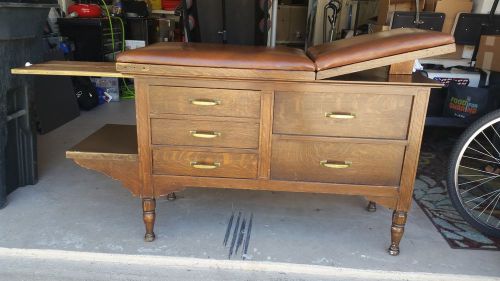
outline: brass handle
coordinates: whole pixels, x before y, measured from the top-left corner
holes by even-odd
[[[196,169],[204,169],[206,170],[211,169],[215,169],[220,167],[220,163],[216,162],[212,164],[208,163],[194,162],[195,161],[191,162],[190,163],[191,167],[195,168]]]
[[[349,113],[345,113],[332,112],[328,113],[325,113],[325,117],[329,118],[338,119],[354,119],[356,117],[355,114]]]
[[[193,130],[189,131],[190,135],[197,138],[211,139],[222,136],[220,132],[210,131],[198,131]]]
[[[322,160],[324,161],[320,161],[320,165],[327,168],[338,169],[345,169],[351,167],[352,162],[344,161],[345,162],[336,161]]]
[[[194,99],[196,100],[191,100],[190,103],[194,105],[203,106],[214,106],[222,104],[220,100],[204,99]]]

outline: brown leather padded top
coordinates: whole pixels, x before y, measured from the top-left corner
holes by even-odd
[[[308,58],[303,50],[285,47],[268,48],[263,46],[250,46],[197,43],[167,42],[159,43],[143,48],[127,51],[121,54],[117,58],[117,62],[129,63],[171,65],[184,66],[203,67],[226,68],[249,69],[276,70],[303,71],[315,71],[314,63]]]
[[[338,67],[342,66],[405,53],[454,43],[454,39],[451,35],[440,32],[420,30],[422,29],[403,28],[405,29],[396,29],[365,35],[355,37],[324,44],[308,48],[307,55],[315,62],[317,71]]]

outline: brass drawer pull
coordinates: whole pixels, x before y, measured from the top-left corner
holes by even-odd
[[[222,136],[220,132],[210,131],[198,131],[193,130],[189,131],[190,135],[197,138],[211,139]]]
[[[322,160],[324,161],[320,161],[320,165],[327,168],[336,169],[343,169],[350,168],[352,163],[347,161],[342,162],[336,161]]]
[[[191,100],[190,103],[194,105],[201,106],[214,106],[222,104],[220,100],[204,99],[194,99],[196,100]]]
[[[197,162],[193,161],[194,162],[190,162],[191,167],[195,168],[196,169],[203,169],[207,170],[219,168],[221,163],[217,162],[212,163],[214,164],[208,163]]]
[[[338,119],[354,119],[356,116],[354,114],[350,113],[345,113],[331,112],[329,113],[325,113],[325,117],[329,118]]]

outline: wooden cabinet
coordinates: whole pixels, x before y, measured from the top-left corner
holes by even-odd
[[[351,193],[361,194],[372,185],[374,189],[366,195],[376,195],[382,189],[400,189],[409,144],[413,138],[410,125],[421,126],[414,114],[425,110],[416,107],[415,98],[426,98],[427,90],[419,92],[418,87],[401,86],[395,90],[393,86],[387,94],[382,85],[357,85],[354,90],[345,85],[334,86],[328,85],[309,91],[296,91],[298,84],[283,84],[274,91],[265,90],[265,84],[242,82],[217,83],[218,88],[211,88],[208,81],[206,87],[182,86],[170,79],[144,79],[143,98],[149,102],[147,125],[149,138],[143,139],[150,152],[148,163],[152,163],[151,174],[155,183],[151,192],[156,196],[163,196],[184,186],[177,181],[175,186],[167,183],[173,177],[179,176],[196,177],[211,177],[222,182],[226,179],[264,179],[271,188],[274,182],[326,183],[332,186],[315,186],[312,191],[336,193],[336,187],[350,185]],[[386,206],[394,208],[397,201],[393,200]],[[147,107],[138,100],[138,107]],[[193,104],[194,99],[201,103]]]
[[[136,81],[138,126],[139,168],[143,177],[141,195],[147,211],[155,204],[146,198],[157,198],[188,187],[246,189],[340,194],[365,196],[374,207],[374,202],[394,210],[390,254],[397,254],[407,210],[410,206],[424,122],[430,83],[396,82],[356,82],[298,82],[231,80],[224,81],[200,78],[137,77]],[[152,240],[152,224],[147,222],[146,239]]]
[[[145,241],[154,241],[155,199],[189,187],[202,188],[223,188],[335,194],[365,196],[369,202],[370,210],[374,209],[375,203],[394,210],[392,221],[390,254],[399,254],[399,247],[412,197],[429,91],[434,84],[428,81],[414,82],[408,80],[384,82],[303,81],[231,80],[196,78],[151,77],[136,75],[135,79],[136,91],[137,140],[110,154],[95,148],[101,136],[112,139],[119,127],[115,126],[106,127],[68,153],[79,165],[98,170],[122,181],[133,194],[141,196],[143,201],[143,216],[146,227]],[[134,130],[127,127],[128,134]],[[108,139],[106,146],[112,146]]]
[[[365,39],[357,37],[340,45],[352,46],[354,53],[343,52],[340,57],[346,64],[338,64],[336,46],[324,45],[324,55],[307,55],[298,50],[255,50],[251,48],[221,46],[222,50],[208,46],[173,45],[127,53],[113,66],[93,63],[53,62],[16,69],[13,73],[123,77],[134,77],[136,100],[137,148],[121,147],[117,153],[104,153],[95,145],[113,146],[118,126],[107,127],[75,147],[68,155],[82,166],[97,170],[121,181],[134,194],[142,198],[146,241],[154,241],[155,199],[189,187],[243,189],[353,195],[364,196],[370,201],[371,211],[375,202],[393,210],[390,253],[397,256],[411,202],[430,88],[441,86],[423,76],[411,75],[414,59],[445,54],[456,50],[452,38],[434,33],[423,34],[415,29],[373,38],[375,49],[385,54],[379,55],[358,47]],[[405,38],[413,40],[403,48],[385,48],[392,42],[397,45]],[[102,136],[109,136],[106,142],[95,141]],[[318,67],[322,60],[328,67]],[[391,65],[390,70],[381,68]],[[362,54],[364,58],[353,58]]]

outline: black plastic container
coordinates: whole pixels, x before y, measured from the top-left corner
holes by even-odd
[[[114,55],[122,50],[122,30],[120,22],[116,19],[112,19],[113,31],[113,38],[111,35],[111,30],[108,18],[61,18],[57,20],[61,36],[67,37],[75,43],[74,60],[79,61],[114,61]]]
[[[36,134],[31,122],[30,107],[33,84],[33,78],[28,76],[13,76],[10,72],[11,68],[22,66],[27,62],[36,63],[41,61],[43,49],[42,44],[42,32],[50,8],[57,6],[57,0],[18,0],[10,1],[0,0],[0,209],[5,205],[7,195],[18,187],[30,184],[35,184],[37,180],[36,147]]]

